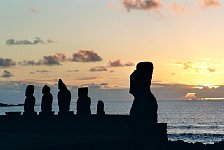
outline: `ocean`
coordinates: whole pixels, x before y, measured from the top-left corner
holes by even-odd
[[[224,140],[224,100],[216,100],[198,101],[176,100],[157,100],[158,104],[158,122],[168,124],[168,139],[172,141],[181,140],[188,142],[195,142],[212,143]],[[115,99],[113,100],[104,100],[106,114],[128,114],[132,104],[132,99],[123,101]],[[7,95],[7,91],[3,91],[5,92],[0,94],[0,103],[15,104],[23,103],[24,99],[24,94],[15,90],[13,94],[11,90]],[[0,107],[0,115],[4,115],[7,111],[23,111],[23,106],[14,106],[12,107]],[[91,110],[94,115],[96,112],[97,99],[92,99],[91,106]],[[37,101],[37,105],[35,107],[35,111],[40,112],[40,101],[41,95],[36,96]],[[73,98],[71,104],[70,110],[76,112],[76,98]],[[53,107],[53,111],[58,112],[57,100],[54,96]]]

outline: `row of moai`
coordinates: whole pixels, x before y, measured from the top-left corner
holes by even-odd
[[[58,83],[58,87],[59,91],[57,96],[59,109],[58,115],[73,115],[73,111],[70,111],[71,95],[71,93],[61,79],[59,79]],[[83,87],[78,89],[77,111],[77,115],[86,116],[91,115],[91,108],[90,110],[91,100],[89,96],[88,98],[88,87]],[[45,116],[54,115],[54,111],[53,113],[52,108],[53,97],[50,90],[51,90],[49,86],[45,85],[42,89],[42,95],[43,93],[41,104],[41,112],[38,114]],[[35,103],[35,97],[33,96],[34,92],[34,85],[28,85],[26,89],[25,96],[26,96],[24,106],[24,111],[23,115],[32,116],[30,115],[35,115],[37,114],[34,109]],[[104,106],[104,105],[103,101],[99,100],[97,104],[97,115],[105,115]]]

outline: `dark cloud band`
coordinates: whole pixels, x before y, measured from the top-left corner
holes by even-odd
[[[88,71],[92,72],[96,72],[107,71],[107,68],[103,66],[98,66],[96,67],[90,68],[90,70]]]
[[[15,64],[17,63],[12,60],[13,59],[7,58],[0,58],[0,67],[9,67],[17,65]]]
[[[35,39],[33,41],[25,39],[26,40],[16,40],[12,38],[13,39],[7,39],[6,41],[6,45],[33,45],[40,44],[53,43],[54,41],[47,39],[49,40],[45,41],[38,37],[35,37]]]
[[[117,60],[113,61],[109,61],[108,63],[108,67],[121,67],[130,66],[134,66],[135,64],[131,62],[129,62],[122,64],[120,60]]]
[[[155,9],[159,7],[160,6],[160,2],[157,0],[123,0],[123,4],[128,11],[130,11],[132,9],[147,10]]]

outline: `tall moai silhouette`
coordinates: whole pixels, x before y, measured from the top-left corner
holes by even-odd
[[[59,113],[63,114],[64,113],[68,113],[70,109],[71,96],[71,92],[68,90],[66,86],[60,78],[58,82],[58,87],[59,91],[57,97],[58,97]]]
[[[90,104],[91,106],[91,100],[88,96],[88,87],[82,87],[84,88],[80,88],[78,89],[78,93],[77,108],[77,115],[91,115]]]
[[[24,106],[24,113],[29,114],[30,114],[34,113],[35,99],[34,95],[33,97],[34,91],[34,85],[29,85],[26,87],[25,96],[26,96]]]
[[[51,93],[50,94],[50,90],[51,90],[49,86],[45,85],[42,89],[42,94],[43,94],[42,98],[41,107],[41,111],[44,113],[51,113],[52,111],[52,107],[53,97]]]
[[[150,89],[153,71],[154,68],[152,63],[150,62],[141,62],[137,64],[136,69],[130,76],[130,91],[129,91],[134,97],[134,99],[130,112],[133,122],[133,129],[134,139],[138,146],[139,145],[143,145],[143,146],[148,144],[155,145],[157,136],[156,130],[157,118],[157,111],[158,107],[156,99],[152,93]]]

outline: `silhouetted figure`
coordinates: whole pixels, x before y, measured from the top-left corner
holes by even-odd
[[[78,97],[79,97],[77,101],[77,115],[91,115],[90,104],[91,106],[91,100],[88,96],[88,88],[86,87],[82,87],[84,88],[79,88],[78,91]]]
[[[58,84],[59,91],[57,97],[58,95],[58,99],[59,111],[60,113],[64,113],[69,112],[71,99],[71,93],[67,88],[66,86],[61,79],[59,79]]]
[[[35,99],[34,95],[33,97],[34,91],[34,85],[28,85],[26,89],[25,96],[26,96],[24,106],[24,112],[27,113],[34,113]]]
[[[50,87],[46,85],[42,88],[42,94],[43,94],[42,98],[41,107],[41,111],[44,113],[48,113],[52,112],[52,107],[53,97],[51,93],[50,92]]]
[[[97,115],[105,115],[104,106],[104,105],[103,101],[99,100],[97,104]]]
[[[157,123],[157,112],[158,106],[156,100],[156,99],[153,94],[152,94],[150,89],[152,76],[153,70],[153,64],[150,62],[141,62],[137,64],[137,69],[131,74],[130,79],[130,92],[134,97],[135,98],[130,112],[130,115],[137,117],[144,118],[146,118],[152,122],[150,123]]]
[[[153,69],[153,64],[150,62],[142,62],[138,63],[135,71],[131,74],[130,79],[130,93],[134,96],[134,100],[130,111],[130,115],[132,116],[133,120],[133,131],[135,139],[135,141],[138,145],[151,144],[151,145],[155,144],[156,138],[156,131],[157,115],[157,111],[158,107],[156,99],[153,94],[152,94],[150,89],[152,77]]]

